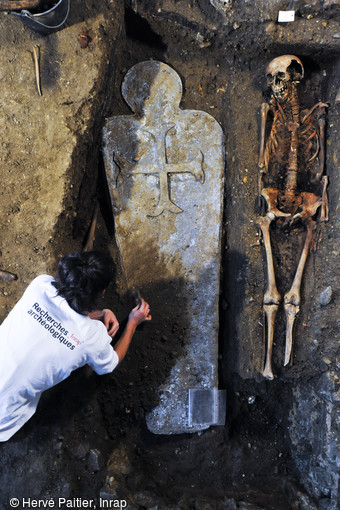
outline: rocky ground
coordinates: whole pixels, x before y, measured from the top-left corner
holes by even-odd
[[[294,24],[277,24],[277,13],[287,2],[200,1],[136,1],[108,0],[101,2],[74,0],[64,30],[43,36],[33,32],[10,14],[0,12],[0,76],[2,95],[0,103],[1,237],[0,269],[17,274],[17,281],[0,281],[0,312],[2,321],[33,277],[42,272],[54,273],[59,256],[84,247],[96,202],[101,203],[94,247],[110,250],[117,263],[117,279],[106,300],[123,323],[131,306],[120,267],[101,159],[101,130],[105,117],[130,113],[120,94],[120,84],[127,70],[135,63],[153,58],[168,63],[181,75],[184,87],[182,107],[206,111],[220,122],[226,138],[226,176],[221,298],[220,384],[229,394],[226,427],[214,427],[200,434],[156,437],[147,430],[144,416],[153,405],[158,385],[171,365],[182,332],[163,328],[164,307],[148,296],[155,320],[139,331],[125,362],[111,375],[98,377],[85,367],[45,394],[33,419],[8,442],[0,445],[0,508],[8,510],[10,498],[39,498],[44,500],[118,498],[127,500],[130,509],[336,510],[337,500],[336,409],[338,405],[338,261],[339,219],[337,215],[339,105],[335,102],[339,84],[339,6],[337,1],[293,2],[298,14]],[[261,310],[264,288],[264,255],[255,224],[259,107],[266,97],[265,67],[272,58],[285,53],[297,54],[305,63],[306,75],[301,91],[303,99],[311,104],[320,99],[329,102],[327,141],[327,171],[330,176],[330,222],[322,226],[318,249],[309,258],[304,283],[301,315],[297,325],[293,367],[281,368],[285,323],[280,315],[273,360],[276,377],[271,383],[260,376],[264,353]],[[296,267],[298,250],[303,243],[303,228],[288,231],[274,230],[275,255],[280,291],[285,291]],[[34,46],[39,44],[42,96],[37,93],[32,55]],[[320,301],[320,294],[328,287],[333,288],[329,304]]]

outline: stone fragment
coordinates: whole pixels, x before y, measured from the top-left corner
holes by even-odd
[[[86,459],[85,458],[87,454],[88,450],[88,448],[84,444],[80,443],[72,450],[72,453],[75,459],[80,460]]]
[[[115,493],[109,492],[104,489],[102,489],[99,494],[99,495],[101,502],[101,507],[104,508],[124,508],[127,510],[138,510],[136,506],[128,502],[120,497]]]
[[[110,455],[107,465],[108,473],[116,477],[122,475],[126,476],[126,475],[130,474],[131,470],[131,466],[130,464],[128,450],[124,444],[120,444],[119,448],[115,448]]]
[[[330,508],[331,504],[329,498],[321,498],[318,502],[318,510],[328,510]]]
[[[328,286],[320,295],[319,301],[322,306],[327,306],[330,302],[332,298],[332,287],[330,286]]]
[[[223,503],[223,508],[226,510],[237,510],[237,507],[236,502],[234,498],[227,498]]]
[[[89,455],[88,463],[89,467],[89,469],[93,472],[98,472],[101,468],[101,453],[99,450],[95,449],[91,449]]]
[[[134,499],[137,504],[141,507],[148,508],[153,508],[158,509],[158,502],[156,497],[153,493],[145,491],[143,492],[136,492],[134,495]]]
[[[299,481],[306,489],[311,498],[318,500],[321,495],[326,495],[329,500],[328,510],[335,510],[339,508],[338,500],[340,475],[339,468],[338,442],[339,430],[336,420],[338,415],[339,403],[338,397],[339,387],[339,380],[336,372],[326,371],[319,377],[317,383],[313,381],[312,383],[304,381],[300,384],[296,384],[293,393],[292,407],[289,418],[290,423],[288,429],[290,440],[292,444],[292,457],[299,471]],[[297,497],[301,509],[316,510],[305,494],[298,492]]]
[[[164,317],[172,326],[185,319],[186,323],[181,339],[175,334],[176,328],[172,327],[172,332],[164,332],[172,352],[176,352],[170,374],[160,389],[159,403],[147,417],[148,428],[155,433],[170,434],[202,430],[208,426],[188,427],[188,389],[193,388],[217,388],[218,314],[224,156],[222,130],[214,118],[205,112],[179,109],[182,93],[182,84],[177,72],[162,62],[150,61],[137,64],[127,73],[122,86],[122,95],[135,114],[108,118],[103,133],[105,167],[115,219],[115,234],[128,287],[146,288],[151,295],[168,293],[169,300],[160,298],[152,310],[153,316]]]
[[[307,495],[299,491],[297,494],[298,497],[299,507],[302,510],[318,510],[318,509],[310,499]]]

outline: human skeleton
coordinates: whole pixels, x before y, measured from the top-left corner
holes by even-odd
[[[266,355],[263,376],[269,379],[273,379],[271,360],[273,344],[275,318],[281,299],[276,284],[269,228],[272,222],[276,220],[290,227],[299,221],[305,225],[307,233],[304,245],[291,288],[284,296],[284,306],[286,317],[286,339],[284,365],[292,361],[293,327],[300,305],[300,289],[304,269],[317,221],[316,216],[320,208],[319,221],[328,220],[327,178],[324,174],[325,148],[325,117],[327,104],[319,102],[307,110],[300,109],[297,86],[305,74],[301,60],[293,55],[284,55],[274,59],[269,63],[266,74],[267,83],[271,90],[271,104],[263,103],[261,109],[261,127],[259,164],[259,195],[265,203],[266,211],[257,221],[262,233],[267,261],[267,285],[263,305],[267,327]],[[273,118],[269,136],[265,137],[268,113],[272,114]]]

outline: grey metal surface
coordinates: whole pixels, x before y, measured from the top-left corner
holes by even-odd
[[[188,424],[189,426],[202,425],[219,425],[223,426],[225,424],[226,414],[226,390],[219,390],[215,387],[210,389],[189,389]]]

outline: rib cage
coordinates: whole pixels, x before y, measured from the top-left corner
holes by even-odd
[[[289,122],[293,121],[291,102],[287,102],[283,107],[270,108],[273,114],[273,119],[269,137],[266,143],[264,155],[264,162],[266,170],[265,181],[265,186],[272,186],[278,188],[282,193],[285,189],[285,183],[289,161],[289,156],[291,145],[291,134],[287,127]],[[297,183],[297,191],[306,191],[313,182],[313,177],[317,172],[317,158],[319,150],[319,136],[317,128],[317,124],[314,112],[306,118],[305,117],[309,110],[302,110],[300,116],[300,125],[297,132],[298,147],[297,148],[297,170],[298,174]]]

